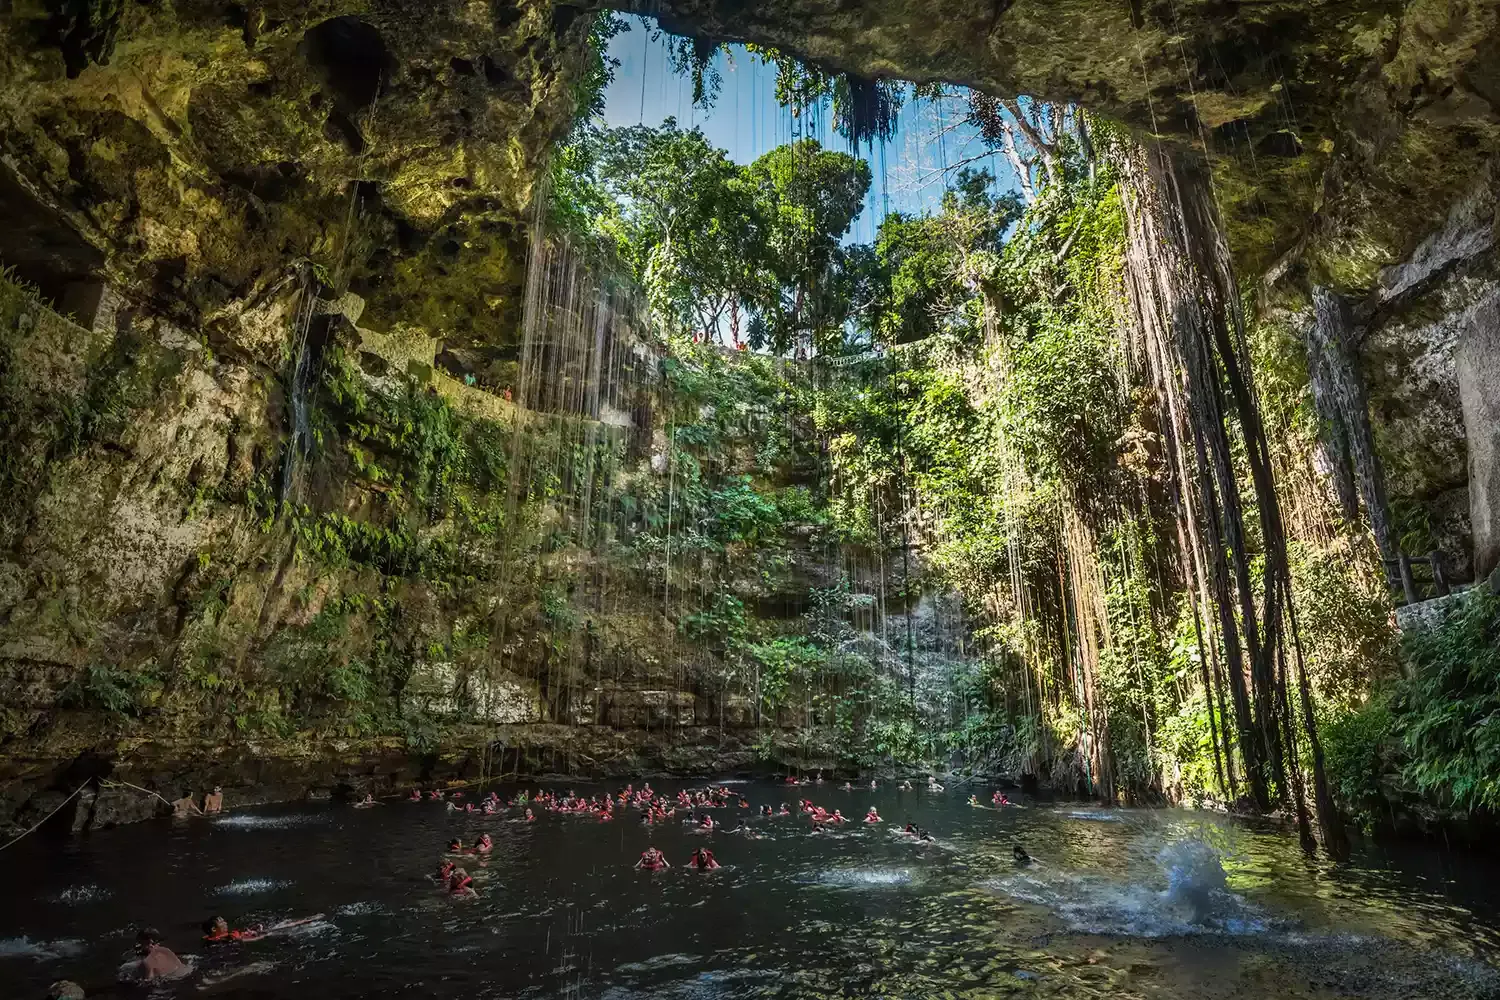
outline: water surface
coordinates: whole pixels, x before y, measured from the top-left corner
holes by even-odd
[[[152,925],[196,968],[190,977],[149,991],[159,996],[483,998],[487,997],[1142,997],[1500,997],[1492,962],[1500,949],[1496,870],[1490,862],[1419,849],[1363,850],[1343,866],[1308,859],[1285,830],[1184,811],[1104,810],[1072,805],[974,809],[964,804],[970,788],[944,792],[736,785],[754,806],[806,798],[858,817],[875,804],[888,823],[816,834],[806,819],[750,820],[759,837],[695,833],[678,823],[646,828],[627,816],[610,823],[540,812],[537,822],[446,813],[438,804],[395,801],[367,811],[334,805],[247,811],[212,820],[150,822],[60,843],[30,837],[0,856],[0,996],[29,997],[64,976],[105,991],[128,956],[135,926]],[[468,865],[482,895],[475,901],[450,900],[429,879],[450,837],[472,838],[485,829],[497,843],[491,859]],[[209,950],[198,943],[203,919],[221,913],[235,926],[318,914],[324,919],[267,940]],[[648,843],[663,848],[675,868],[652,876],[630,869]],[[725,868],[700,875],[682,864],[700,842],[711,845]],[[896,832],[908,818],[931,830],[936,842],[921,847]],[[1019,841],[1036,861],[1018,869],[1009,855]],[[734,823],[750,811],[715,810]]]

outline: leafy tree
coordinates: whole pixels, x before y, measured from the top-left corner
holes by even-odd
[[[801,339],[818,344],[841,340],[858,277],[855,261],[839,245],[860,213],[872,180],[869,165],[847,154],[824,150],[816,140],[804,140],[774,149],[750,165],[746,174],[756,193],[759,210],[768,223],[764,279],[761,284],[762,297],[755,303],[766,327],[765,340],[782,352]]]
[[[684,131],[670,118],[658,129],[642,126],[605,131],[601,136],[596,168],[602,185],[618,202],[617,245],[646,290],[652,306],[690,332],[706,339],[717,339],[723,324],[732,321],[741,301],[754,297],[756,280],[764,265],[767,242],[755,194],[742,169],[709,143],[700,130]]]
[[[873,303],[867,320],[880,339],[893,344],[923,339],[936,333],[977,326],[976,295],[998,267],[1005,232],[1020,217],[1020,202],[1012,195],[991,195],[992,176],[987,170],[972,171],[964,168],[943,198],[941,213],[921,217],[893,212],[879,227],[875,249],[885,287]]]

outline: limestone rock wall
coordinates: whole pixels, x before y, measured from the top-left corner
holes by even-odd
[[[1481,580],[1500,568],[1500,287],[1467,311],[1465,326],[1456,353],[1457,378],[1467,433],[1470,493],[1475,557],[1474,575]]]
[[[1443,226],[1421,243],[1410,258],[1387,269],[1363,305],[1368,321],[1360,346],[1360,361],[1369,386],[1371,421],[1385,468],[1397,534],[1403,537],[1408,554],[1421,555],[1435,545],[1454,579],[1471,580],[1485,575],[1484,552],[1493,548],[1485,524],[1493,524],[1497,508],[1492,486],[1487,493],[1484,482],[1493,475],[1492,434],[1485,413],[1498,397],[1486,373],[1500,291],[1500,264],[1495,251],[1496,200],[1494,175],[1487,167],[1453,206]]]

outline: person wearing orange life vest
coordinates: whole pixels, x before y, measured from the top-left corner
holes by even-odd
[[[670,864],[659,849],[652,846],[644,851],[635,866],[636,869],[654,872],[670,868]]]
[[[265,935],[262,924],[242,929],[231,929],[223,916],[217,916],[203,923],[203,941],[210,944],[230,943],[254,940]]]
[[[477,898],[477,892],[472,885],[473,880],[463,868],[456,868],[449,879],[448,890],[450,895],[459,898]]]

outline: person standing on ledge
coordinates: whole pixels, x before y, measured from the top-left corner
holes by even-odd
[[[223,799],[222,786],[216,784],[210,793],[206,795],[203,805],[203,813],[206,815],[215,815],[221,813],[223,809]]]
[[[203,812],[196,804],[190,791],[184,790],[180,798],[170,803],[174,818],[185,819],[195,815],[202,816]]]

